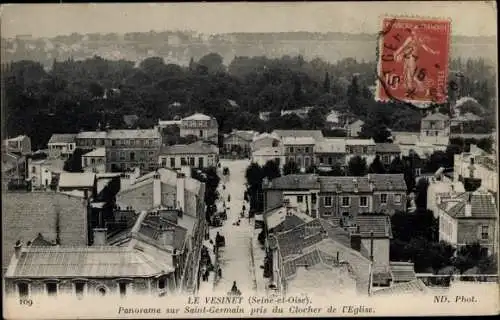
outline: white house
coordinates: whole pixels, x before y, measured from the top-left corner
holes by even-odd
[[[201,141],[198,141],[194,143],[186,145],[180,145],[163,146],[160,151],[159,158],[159,164],[161,168],[179,169],[184,166],[187,166],[201,168],[217,166],[219,151],[217,147],[209,143],[205,143]]]
[[[106,148],[97,148],[83,155],[82,156],[82,167],[84,171],[88,171],[96,173],[101,173],[106,172]]]
[[[479,190],[494,192],[498,192],[498,167],[496,158],[494,155],[488,154],[476,146],[471,144],[470,151],[472,152],[454,155],[454,180],[457,181],[462,177],[470,177],[470,166],[473,165],[473,174],[475,178],[480,178],[482,182]]]
[[[28,169],[27,178],[31,181],[33,189],[39,189],[48,188],[52,184],[52,180],[58,176],[63,172],[64,160],[60,159],[50,159],[34,160],[28,159]]]
[[[283,148],[279,146],[275,147],[263,147],[256,150],[252,152],[251,158],[251,162],[254,162],[262,166],[271,159],[277,162],[279,166],[283,165],[285,162],[285,157],[284,153]]]
[[[352,137],[357,137],[361,131],[364,124],[364,123],[362,120],[358,119],[359,120],[356,120],[347,125],[346,132],[347,132],[347,136]]]
[[[180,123],[180,136],[185,137],[191,135],[196,137],[201,140],[210,141],[218,143],[218,125],[217,120],[213,117],[200,113],[196,113],[192,115],[182,119]]]
[[[53,134],[50,139],[48,143],[49,155],[50,158],[61,158],[66,159],[70,157],[73,153],[76,148],[76,134]]]

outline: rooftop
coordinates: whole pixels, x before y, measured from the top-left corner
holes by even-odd
[[[81,132],[77,134],[76,138],[79,139],[159,139],[160,135],[159,131],[155,129],[126,129],[122,130],[118,130],[98,131],[91,131]]]
[[[399,282],[406,282],[416,280],[416,274],[414,268],[414,264],[409,262],[390,262],[390,269],[391,277],[392,281]]]
[[[275,130],[271,133],[274,134],[281,138],[288,137],[310,137],[317,141],[323,140],[324,137],[321,131],[322,130]]]
[[[319,189],[320,187],[318,176],[313,174],[292,174],[290,175],[282,176],[274,179],[264,186],[264,188],[269,189],[294,190],[300,190]]]
[[[278,208],[270,210],[263,215],[268,229],[273,229],[277,232],[283,232],[294,228],[309,221],[313,220],[312,218],[304,214],[299,212],[296,208],[287,208],[283,206],[278,207]]]
[[[360,214],[356,216],[352,222],[352,226],[360,227],[359,228],[359,235],[363,238],[370,238],[372,231],[374,238],[392,238],[392,234],[390,217],[386,215],[378,214]],[[335,218],[328,221],[334,226],[340,226],[340,218]],[[353,227],[351,232],[356,233]]]
[[[180,144],[168,146],[162,146],[161,148],[160,155],[181,155],[186,154],[184,155],[199,154],[218,154],[218,148],[214,145],[207,143],[203,143],[202,141],[198,141],[191,144]]]
[[[67,172],[61,172],[59,180],[59,187],[65,188],[66,187],[93,187],[96,177],[96,173],[86,172],[77,173]]]
[[[6,139],[6,141],[20,141],[26,138],[29,138],[25,135],[18,135],[18,136],[11,138]]]
[[[46,246],[44,247],[33,247],[23,248],[19,259],[9,266],[6,277],[27,278],[43,278],[80,277],[84,278],[91,277],[120,277],[151,276],[164,274],[174,272],[173,267],[140,251],[125,247],[104,246],[82,247],[70,247]]]
[[[26,242],[32,240],[39,232],[46,239],[53,242],[56,238],[56,224],[57,216],[59,216],[61,228],[60,233],[61,245],[87,245],[87,240],[86,203],[83,199],[55,192],[6,192],[2,194],[2,216],[3,220],[2,227],[2,263],[3,267],[7,266],[14,251],[14,244],[19,240]]]
[[[473,192],[464,192],[450,199],[451,201],[441,203],[440,207],[451,216],[455,218],[470,218],[465,215],[466,205],[470,198],[471,212],[471,218],[497,218],[497,208],[495,202],[495,197],[489,193]]]
[[[269,133],[265,132],[260,134],[259,134],[252,138],[254,139],[251,140],[256,141],[266,138],[270,138],[278,140],[281,138],[276,134],[274,133]]]
[[[311,137],[283,137],[282,140],[284,145],[314,145],[315,143],[315,139]]]
[[[259,134],[255,131],[239,130],[233,130],[233,131],[229,133],[224,135],[225,138],[229,137],[234,135],[239,137],[244,140],[248,141],[252,141],[256,135],[258,135]]]
[[[105,157],[106,155],[106,149],[104,148],[97,148],[83,155],[85,157]]]
[[[212,120],[213,118],[207,115],[200,113],[194,113],[192,115],[182,119],[182,121],[189,120],[205,121]]]
[[[353,145],[360,146],[358,145],[365,146],[374,146],[376,145],[373,139],[358,139],[347,138],[345,141],[346,145]]]
[[[401,150],[398,144],[388,143],[376,143],[376,153],[401,153]]]
[[[433,121],[446,120],[450,120],[450,118],[449,116],[438,112],[439,113],[436,113],[430,114],[423,118],[422,119],[422,120],[427,121]]]
[[[331,176],[320,176],[319,179],[321,187],[321,192],[332,192],[351,193],[356,192],[365,193],[372,192],[372,188],[378,191],[386,191],[393,190],[402,191],[407,189],[403,174],[368,174],[367,176],[361,177]],[[371,182],[373,186],[369,186]]]
[[[422,294],[428,292],[428,290],[424,283],[419,279],[408,282],[405,282],[394,284],[390,287],[378,289],[373,291],[373,295],[378,295],[411,294]]]
[[[48,143],[48,144],[63,143],[71,143],[75,142],[75,137],[76,139],[77,134],[69,133],[71,134],[53,134],[50,139]]]

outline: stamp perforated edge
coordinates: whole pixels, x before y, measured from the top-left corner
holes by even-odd
[[[380,28],[377,32],[376,47],[376,64],[375,77],[376,85],[374,99],[378,102],[388,102],[395,101],[404,103],[412,107],[420,110],[424,110],[430,108],[433,102],[416,101],[407,99],[396,99],[389,97],[386,99],[379,98],[379,93],[381,89],[385,90],[381,85],[380,77],[381,67],[381,60],[380,49],[383,44],[383,38],[382,34],[384,30],[384,19],[400,19],[415,20],[438,21],[447,21],[449,24],[449,30],[447,35],[448,49],[448,57],[447,66],[446,83],[449,83],[450,63],[450,59],[453,58],[451,42],[453,21],[450,17],[428,16],[397,14],[380,14],[378,18]],[[446,104],[448,101],[448,97],[447,86],[445,94],[446,96]],[[417,107],[417,105],[424,105],[428,105],[425,107]]]

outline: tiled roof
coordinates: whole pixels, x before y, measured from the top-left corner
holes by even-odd
[[[319,179],[321,187],[321,192],[330,192],[352,193],[356,191],[362,193],[371,192],[370,182],[373,183],[374,190],[379,191],[404,191],[407,189],[403,174],[370,174],[363,177],[330,176],[320,176]]]
[[[264,186],[265,188],[272,189],[291,190],[298,189],[302,190],[315,189],[320,189],[320,184],[317,175],[311,174],[293,174],[284,176],[271,180],[268,185]]]
[[[298,136],[300,137],[283,137],[282,140],[284,145],[314,145],[315,143],[315,139],[311,137],[302,137]]]
[[[450,117],[444,114],[438,112],[438,113],[429,114],[429,115],[421,119],[424,120],[449,120],[450,118]]]
[[[401,150],[398,144],[388,143],[377,143],[376,146],[376,152],[379,153],[401,153]]]
[[[347,146],[374,146],[376,145],[373,139],[353,139],[349,138],[344,140]]]
[[[2,266],[7,266],[14,251],[14,246],[17,240],[21,240],[25,242],[32,240],[40,232],[46,240],[51,241],[56,240],[56,222],[59,211],[60,221],[60,235],[61,245],[67,246],[72,245],[87,245],[87,213],[86,202],[82,199],[55,192],[7,192],[2,194],[2,249]]]
[[[327,233],[330,238],[335,240],[349,247],[351,246],[350,240],[350,236],[349,232],[340,227],[338,223],[334,224],[327,220],[320,218],[319,219],[320,223],[321,221],[322,226]]]
[[[201,113],[196,113],[192,115],[182,119],[182,121],[187,120],[200,120],[207,121],[212,119],[213,118],[209,116]]]
[[[199,154],[218,154],[218,148],[211,144],[203,143],[202,141],[198,141],[191,144],[186,145],[182,144],[173,145],[169,146],[162,146],[160,153],[162,155],[179,155],[186,154],[184,155]]]
[[[170,265],[158,259],[155,259],[137,250],[126,247],[103,246],[83,247],[62,247],[55,246],[51,247],[32,247],[23,249],[19,259],[16,264],[10,265],[6,277],[29,278],[94,277],[119,277],[150,276],[164,274],[173,272],[174,268]]]
[[[340,138],[334,139],[336,138],[326,138],[322,141],[317,143],[316,144],[314,148],[315,153],[345,153],[346,151],[346,144],[345,139]]]
[[[67,172],[61,172],[59,180],[59,187],[92,187],[94,184],[96,176],[95,173],[85,172],[81,173]]]
[[[104,148],[97,148],[83,155],[85,157],[105,157],[106,155],[106,149]]]
[[[366,238],[370,237],[372,231],[374,237],[381,238],[386,238],[384,237],[392,238],[392,230],[391,226],[390,217],[385,215],[361,214],[356,217],[355,220],[356,225],[359,226],[359,230],[361,237]]]
[[[287,215],[285,207],[282,206],[264,213],[264,220],[266,224],[268,229],[273,229],[277,232],[283,232],[294,228],[306,222],[306,220],[300,218],[297,213],[294,209],[290,208],[287,210],[293,211],[292,214]]]
[[[141,223],[138,233],[146,237],[150,240],[155,244],[161,246],[163,245],[159,242],[159,238],[162,228],[169,226],[174,226],[174,241],[172,245],[176,250],[183,250],[186,239],[187,229],[174,223],[168,221],[158,216],[153,216],[150,214],[144,218],[144,219]]]
[[[75,137],[76,139],[77,134],[53,134],[50,139],[48,143],[48,144],[61,143],[71,143],[75,142]]]
[[[401,294],[422,294],[428,292],[428,290],[424,283],[419,279],[408,282],[398,283],[393,285],[390,287],[374,290],[373,295],[383,295],[390,294],[388,295]]]
[[[403,262],[390,262],[390,270],[392,281],[397,282],[407,282],[411,281],[416,280],[416,276],[413,263]]]
[[[480,193],[476,192],[472,193],[466,192],[457,196],[452,200],[456,201],[448,208],[446,210],[447,213],[456,218],[466,218],[465,213],[465,208],[470,196],[471,211],[472,217],[478,217],[493,218],[497,217],[497,210],[494,196],[488,193]]]
[[[271,133],[277,135],[277,136],[282,138],[287,137],[310,137],[314,139],[315,141],[319,141],[323,140],[324,137],[321,131],[322,130],[275,130]]]
[[[84,132],[79,132],[76,137],[76,139],[105,139],[108,135],[106,131],[82,131]]]
[[[368,178],[375,184],[375,190],[379,190],[388,191],[392,190],[397,191],[406,191],[407,189],[406,183],[404,179],[404,174],[368,174]]]

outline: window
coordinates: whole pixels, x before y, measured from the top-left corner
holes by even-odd
[[[368,147],[364,147],[363,146],[362,151],[363,154],[367,154],[368,152]]]
[[[199,130],[199,136],[202,137],[203,137],[203,130]]]
[[[289,152],[292,153],[294,152],[294,147],[289,147]]]
[[[130,140],[129,144],[132,146],[134,146],[135,142],[135,140]]]
[[[348,197],[342,197],[342,206],[345,207],[350,205],[350,198]]]
[[[387,194],[382,194],[380,195],[381,203],[382,204],[387,204]]]
[[[114,140],[111,140],[111,144],[112,146],[116,146],[116,140],[112,139]]]
[[[74,287],[75,285],[75,293],[78,298],[84,297],[83,296],[84,292],[85,284],[84,282],[75,282]]]
[[[163,290],[167,289],[166,288],[166,278],[160,278],[158,281],[158,289]]]
[[[32,168],[32,173],[36,173],[36,168],[34,165]]]
[[[310,148],[309,147],[305,147],[305,153],[310,153]]]
[[[87,167],[88,165],[88,158],[84,157],[83,160],[84,158],[84,167]]]
[[[323,157],[319,157],[319,160],[320,164],[324,164],[324,158]]]
[[[127,284],[125,283],[119,283],[119,288],[120,296],[124,297],[126,294],[127,288]]]
[[[57,294],[57,283],[53,282],[49,282],[51,283],[46,283],[46,287],[47,293],[49,296],[56,296]]]
[[[304,159],[304,165],[307,167],[311,166],[310,165],[310,158],[306,156]]]
[[[361,198],[360,196],[360,207],[367,207],[368,205],[367,197],[366,196],[362,196]]]
[[[401,196],[400,194],[396,194],[395,196],[394,194],[394,201],[396,204],[400,204],[401,202]]]
[[[123,151],[119,153],[120,160],[123,160],[121,161],[125,160],[125,154]]]
[[[326,196],[328,197],[324,197],[324,205],[327,207],[331,207],[332,205],[332,197],[330,196]]]
[[[131,161],[135,161],[135,152],[130,152],[130,159]],[[131,141],[133,141],[132,139]]]
[[[382,158],[382,162],[385,164],[390,164],[390,156],[388,155],[383,155]]]
[[[312,204],[316,204],[317,200],[317,198],[316,194],[312,194],[311,197],[311,202]]]
[[[69,150],[73,150],[73,144],[69,144]]]
[[[489,226],[481,226],[481,239],[484,240],[488,240],[489,238]]]
[[[346,153],[348,153],[352,154],[353,152],[352,148],[350,146],[346,146]]]
[[[29,296],[29,287],[28,283],[27,283],[22,282],[17,284],[17,287],[20,299],[21,298],[25,298]]]
[[[332,212],[328,211],[327,212],[323,212],[323,216],[332,216]]]
[[[181,157],[181,165],[183,166],[187,165],[186,159],[183,157]]]
[[[161,158],[161,167],[165,168],[166,166],[166,159],[165,158]]]
[[[302,203],[303,201],[303,197],[304,196],[301,195],[297,196],[297,201],[298,203]]]
[[[170,159],[170,166],[171,168],[175,168],[175,159],[176,158],[172,157]]]
[[[194,166],[195,164],[195,158],[194,157],[190,157],[189,160],[189,164],[190,166]]]

